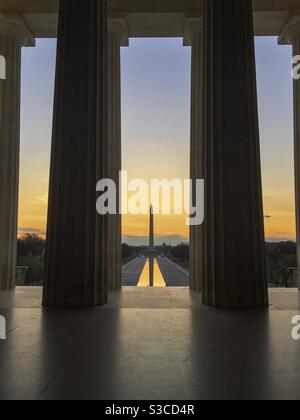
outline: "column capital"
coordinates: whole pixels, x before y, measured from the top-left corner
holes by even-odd
[[[130,45],[129,44],[129,32],[128,28],[127,19],[125,18],[109,18],[108,23],[108,33],[114,36],[120,41],[120,45],[125,47]]]
[[[193,41],[193,37],[198,34],[203,33],[204,25],[203,17],[188,17],[190,18],[186,18],[184,27],[183,38],[183,45],[186,46],[192,46]]]
[[[12,13],[0,12],[0,35],[9,37],[14,39],[18,42],[20,46],[35,46],[35,39],[28,28],[21,14],[17,13]]]
[[[279,37],[278,41],[280,45],[284,45],[293,44],[298,39],[300,39],[300,9],[296,11],[295,11],[290,15],[288,20],[285,25]]]

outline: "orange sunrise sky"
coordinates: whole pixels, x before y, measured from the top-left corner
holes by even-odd
[[[123,170],[127,170],[130,178],[143,178],[147,180],[153,178],[184,179],[189,178],[190,87],[191,49],[182,46],[182,39],[133,39],[129,48],[122,48],[122,130]],[[295,227],[293,155],[293,111],[291,65],[291,48],[287,46],[278,46],[275,38],[256,38],[256,45],[263,183],[266,235],[267,239],[295,239]],[[55,64],[55,53],[56,45],[54,40],[38,40],[36,48],[23,48],[22,87],[21,151],[19,214],[19,235],[29,232],[36,232],[44,237],[46,229],[52,110]],[[179,236],[187,240],[189,228],[185,224],[185,216],[155,216],[155,236]],[[123,236],[148,236],[148,216],[129,216],[123,216]]]

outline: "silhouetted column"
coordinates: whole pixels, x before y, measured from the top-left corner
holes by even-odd
[[[296,208],[296,228],[297,250],[297,269],[298,285],[300,290],[300,72],[298,71],[299,77],[295,73],[294,86],[294,143],[295,177],[295,186]],[[291,15],[279,39],[279,43],[283,45],[286,44],[291,44],[293,47],[293,56],[300,56],[300,10]],[[297,63],[299,63],[298,59]]]
[[[203,299],[205,304],[216,307],[232,309],[250,309],[268,307],[268,299],[266,273],[260,157],[254,43],[252,0],[205,0],[205,79],[204,83],[205,95],[204,121],[206,202],[205,243],[204,285]]]
[[[119,22],[114,20],[109,20],[108,29],[108,121],[108,125],[107,129],[109,146],[107,159],[108,165],[109,178],[114,180],[119,190],[119,174],[122,168],[121,165],[121,77],[120,50],[121,46],[129,46],[128,33],[126,26],[126,21]],[[106,261],[107,273],[107,282],[109,290],[116,290],[121,288],[121,266],[122,262],[121,247],[122,236],[121,231],[121,215],[108,215],[108,242],[110,245],[108,249]],[[119,195],[117,206],[119,211]]]
[[[20,127],[20,84],[21,62],[21,46],[34,46],[35,42],[24,23],[19,15],[15,14],[6,14],[0,13],[0,53],[5,59],[5,67],[6,79],[0,81],[0,290],[12,288],[15,286],[16,278],[16,251],[17,229],[18,197],[19,171]]]
[[[106,36],[107,32],[106,1],[98,0],[85,0],[80,2],[72,0],[60,0],[55,99],[50,181],[45,279],[43,305],[62,308],[75,307],[86,307],[104,304],[107,300],[107,288],[104,262],[107,248],[107,218],[96,215],[96,184],[99,179],[107,178],[106,158],[107,154],[106,117],[107,110],[106,97]]]
[[[197,179],[204,179],[204,153],[203,130],[203,69],[204,51],[203,28],[203,19],[196,18],[187,20],[185,29],[184,42],[184,46],[192,46],[191,95],[191,135],[190,158],[190,176],[194,186],[193,191],[193,201],[195,204],[196,196],[196,192],[195,187]],[[202,290],[203,286],[203,225],[199,226],[191,226],[190,231],[190,285],[193,290]]]

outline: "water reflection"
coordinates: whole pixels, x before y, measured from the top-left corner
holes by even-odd
[[[166,284],[158,263],[156,258],[152,257],[149,257],[146,262],[139,281],[138,283],[138,287],[154,287],[159,288],[166,287]]]

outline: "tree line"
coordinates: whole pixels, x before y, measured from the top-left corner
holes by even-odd
[[[296,250],[296,243],[290,242],[268,243],[266,245],[267,268],[268,284],[278,287],[286,287],[288,284],[288,279],[291,273],[290,269],[297,267]],[[25,266],[29,268],[27,276],[27,284],[42,284],[44,279],[44,273],[45,253],[46,241],[42,238],[35,234],[27,234],[17,240],[17,266]],[[185,243],[181,243],[176,246],[170,246],[165,244],[157,248],[161,255],[169,258],[186,269],[189,267],[189,244]],[[122,258],[124,264],[129,261],[141,255],[146,247],[135,247],[124,243],[122,246]]]

